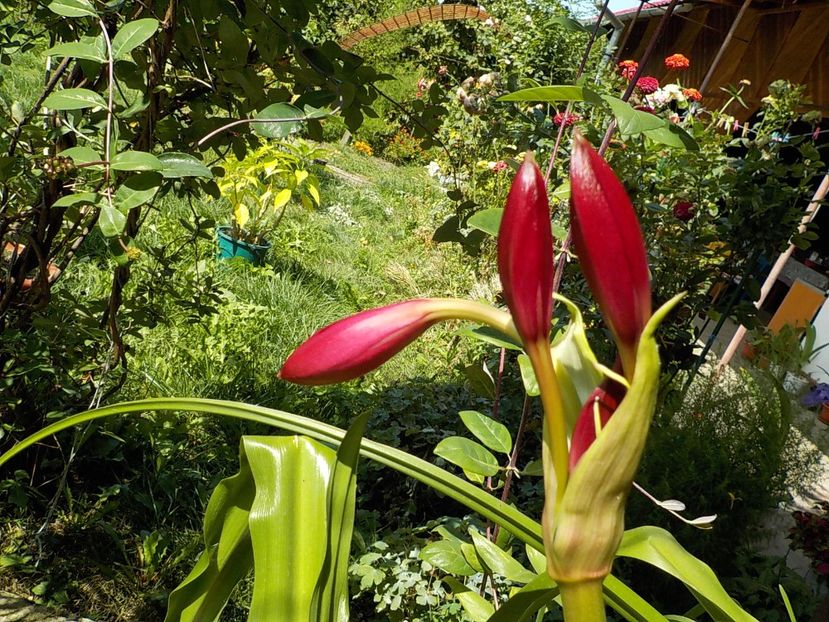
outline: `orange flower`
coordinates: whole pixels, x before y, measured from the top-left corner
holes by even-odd
[[[698,102],[702,99],[702,95],[698,89],[692,88],[685,88],[682,92],[685,97],[690,101]]]
[[[689,59],[685,56],[681,54],[674,54],[665,58],[664,62],[666,67],[671,70],[682,71],[688,69],[690,65]]]
[[[624,60],[619,63],[620,73],[625,79],[630,80],[634,77],[638,69],[638,63],[633,60]]]

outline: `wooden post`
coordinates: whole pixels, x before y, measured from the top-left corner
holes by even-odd
[[[702,82],[699,90],[704,95],[708,85],[714,74],[726,49],[730,44],[735,32],[745,13],[753,0],[745,0],[739,11],[726,36],[708,70]]]

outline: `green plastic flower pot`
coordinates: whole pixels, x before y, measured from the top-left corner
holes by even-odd
[[[234,257],[241,257],[246,261],[254,265],[259,266],[263,265],[266,255],[272,244],[266,241],[264,244],[254,244],[233,238],[231,234],[231,227],[227,226],[217,227],[218,251],[218,257],[221,259],[228,259]]]

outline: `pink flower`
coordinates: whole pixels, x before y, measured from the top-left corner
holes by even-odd
[[[652,106],[644,105],[640,105],[635,107],[636,110],[647,112],[652,114],[656,111],[655,110]]]
[[[508,169],[508,165],[505,161],[501,160],[499,160],[493,165],[491,170],[496,173],[501,172]]]
[[[440,301],[433,299],[415,299],[361,312],[338,321],[318,331],[296,349],[285,362],[278,375],[281,379],[298,384],[313,385],[329,384],[354,379],[380,366],[418,337],[441,317],[435,317],[434,311]]]
[[[581,120],[581,116],[576,113],[568,112],[557,112],[553,118],[553,123],[558,126],[562,126],[566,127],[571,126],[580,120]]]
[[[693,218],[695,211],[693,203],[686,201],[678,201],[673,208],[673,213],[674,217],[683,222],[688,222]]]
[[[644,242],[635,211],[622,185],[610,167],[581,135],[577,134],[574,139],[570,173],[571,185],[571,229],[581,268],[597,302],[600,310],[616,341],[626,377],[632,376],[638,341],[644,327],[651,315],[651,298],[649,272]]]
[[[659,83],[657,79],[651,76],[644,76],[639,78],[636,84],[636,88],[643,94],[651,94],[657,91],[660,87]]]
[[[551,326],[553,278],[553,244],[549,206],[544,180],[532,154],[528,153],[517,173],[510,189],[499,232],[497,249],[499,270],[504,296],[517,330],[525,344],[548,340]]]

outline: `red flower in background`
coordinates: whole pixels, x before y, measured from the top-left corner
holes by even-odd
[[[571,126],[578,121],[581,120],[581,116],[575,113],[569,112],[557,112],[553,118],[553,123],[557,126],[562,126],[566,127]]]
[[[686,88],[682,90],[683,94],[688,100],[696,102],[700,101],[702,99],[702,95],[698,89],[692,88]]]
[[[693,203],[686,201],[678,201],[673,208],[673,213],[674,217],[683,222],[687,222],[691,220],[695,213],[695,209]]]
[[[690,62],[688,58],[682,54],[674,54],[665,58],[664,62],[666,67],[671,70],[682,71],[688,69],[690,65]]]
[[[623,77],[628,80],[632,80],[635,75],[637,71],[639,66],[637,62],[633,60],[624,60],[619,63],[620,72]]]
[[[651,76],[644,76],[639,78],[637,82],[636,87],[641,93],[646,94],[651,94],[657,91],[660,87],[659,83],[657,79]]]

